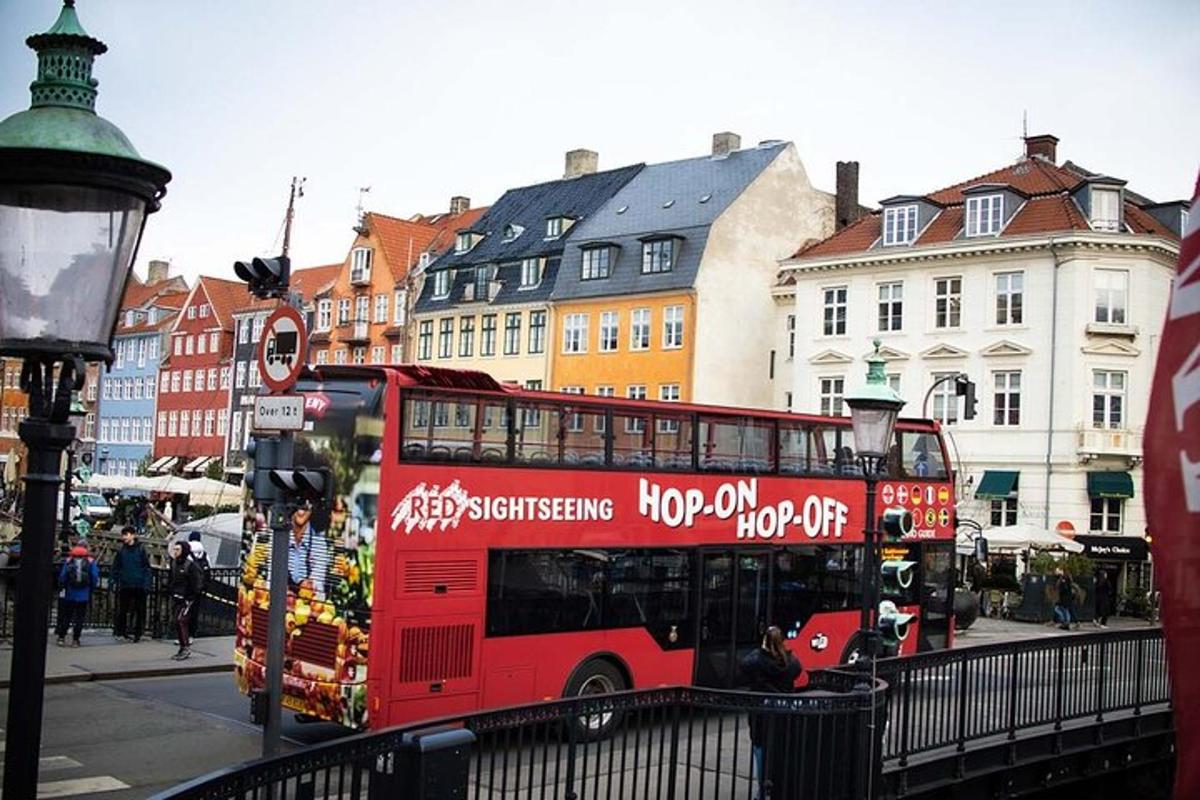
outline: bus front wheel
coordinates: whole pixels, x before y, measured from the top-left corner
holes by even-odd
[[[579,666],[569,681],[564,693],[565,697],[583,697],[623,691],[628,688],[626,680],[619,669],[609,661],[601,659],[593,659]],[[573,723],[576,735],[581,741],[594,741],[608,736],[619,724],[621,714],[616,711],[604,711],[599,713],[583,715],[574,718]]]

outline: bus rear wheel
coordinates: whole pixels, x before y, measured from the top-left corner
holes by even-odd
[[[628,688],[626,680],[620,671],[611,662],[601,659],[593,659],[582,664],[571,677],[564,693],[566,698],[606,694],[623,691]],[[620,723],[621,713],[617,711],[605,711],[600,713],[577,716],[571,723],[575,726],[576,737],[581,741],[595,741],[610,735]]]

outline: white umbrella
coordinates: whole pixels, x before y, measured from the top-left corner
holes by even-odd
[[[237,505],[241,503],[242,495],[242,488],[225,482],[207,478],[198,478],[190,480],[176,480],[177,487],[171,490],[188,494],[190,505]]]
[[[1054,549],[1077,553],[1084,551],[1083,545],[1054,531],[1031,525],[1018,525],[1014,526],[986,528],[982,533],[988,541],[990,551],[1038,549]]]

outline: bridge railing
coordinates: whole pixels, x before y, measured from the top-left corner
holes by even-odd
[[[1143,707],[1170,702],[1164,642],[1161,627],[1049,637],[931,652],[879,661],[876,676],[889,684],[889,723],[884,735],[883,759],[902,768],[914,754],[952,747],[962,752],[974,740],[1002,736],[1015,741],[1019,731],[1048,726],[1060,731],[1065,724],[1089,718],[1098,722],[1118,712],[1140,713]]]
[[[885,686],[877,682],[871,690],[857,674],[830,672],[816,676],[812,688],[786,695],[673,687],[589,696],[459,716],[342,739],[216,773],[156,796],[156,800],[225,800],[257,798],[404,798],[484,797],[712,799],[774,797],[868,798],[878,780],[878,741],[870,741],[871,717],[882,723]],[[607,726],[602,736],[595,735],[597,726]]]

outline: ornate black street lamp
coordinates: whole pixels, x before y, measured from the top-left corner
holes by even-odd
[[[884,370],[885,360],[879,353],[880,341],[874,340],[874,353],[867,357],[868,369],[866,387],[844,398],[850,410],[857,460],[866,481],[866,519],[864,533],[863,591],[860,626],[865,652],[861,657],[864,667],[872,663],[878,652],[879,633],[875,620],[878,613],[880,572],[879,549],[881,533],[876,508],[876,488],[880,474],[886,465],[887,454],[894,440],[894,426],[904,401],[888,384]]]
[[[97,81],[91,77],[93,59],[108,47],[82,30],[72,0],[66,0],[52,29],[25,40],[38,57],[37,76],[31,86],[31,107],[0,122],[0,355],[24,358],[20,384],[29,396],[29,415],[20,424],[19,435],[28,448],[22,558],[19,576],[8,711],[3,792],[4,800],[35,799],[41,734],[45,657],[51,586],[49,578],[63,450],[75,436],[68,419],[72,391],[82,387],[85,361],[112,361],[110,343],[122,297],[147,215],[157,209],[171,175],[165,168],[142,159],[123,133],[94,112]]]

